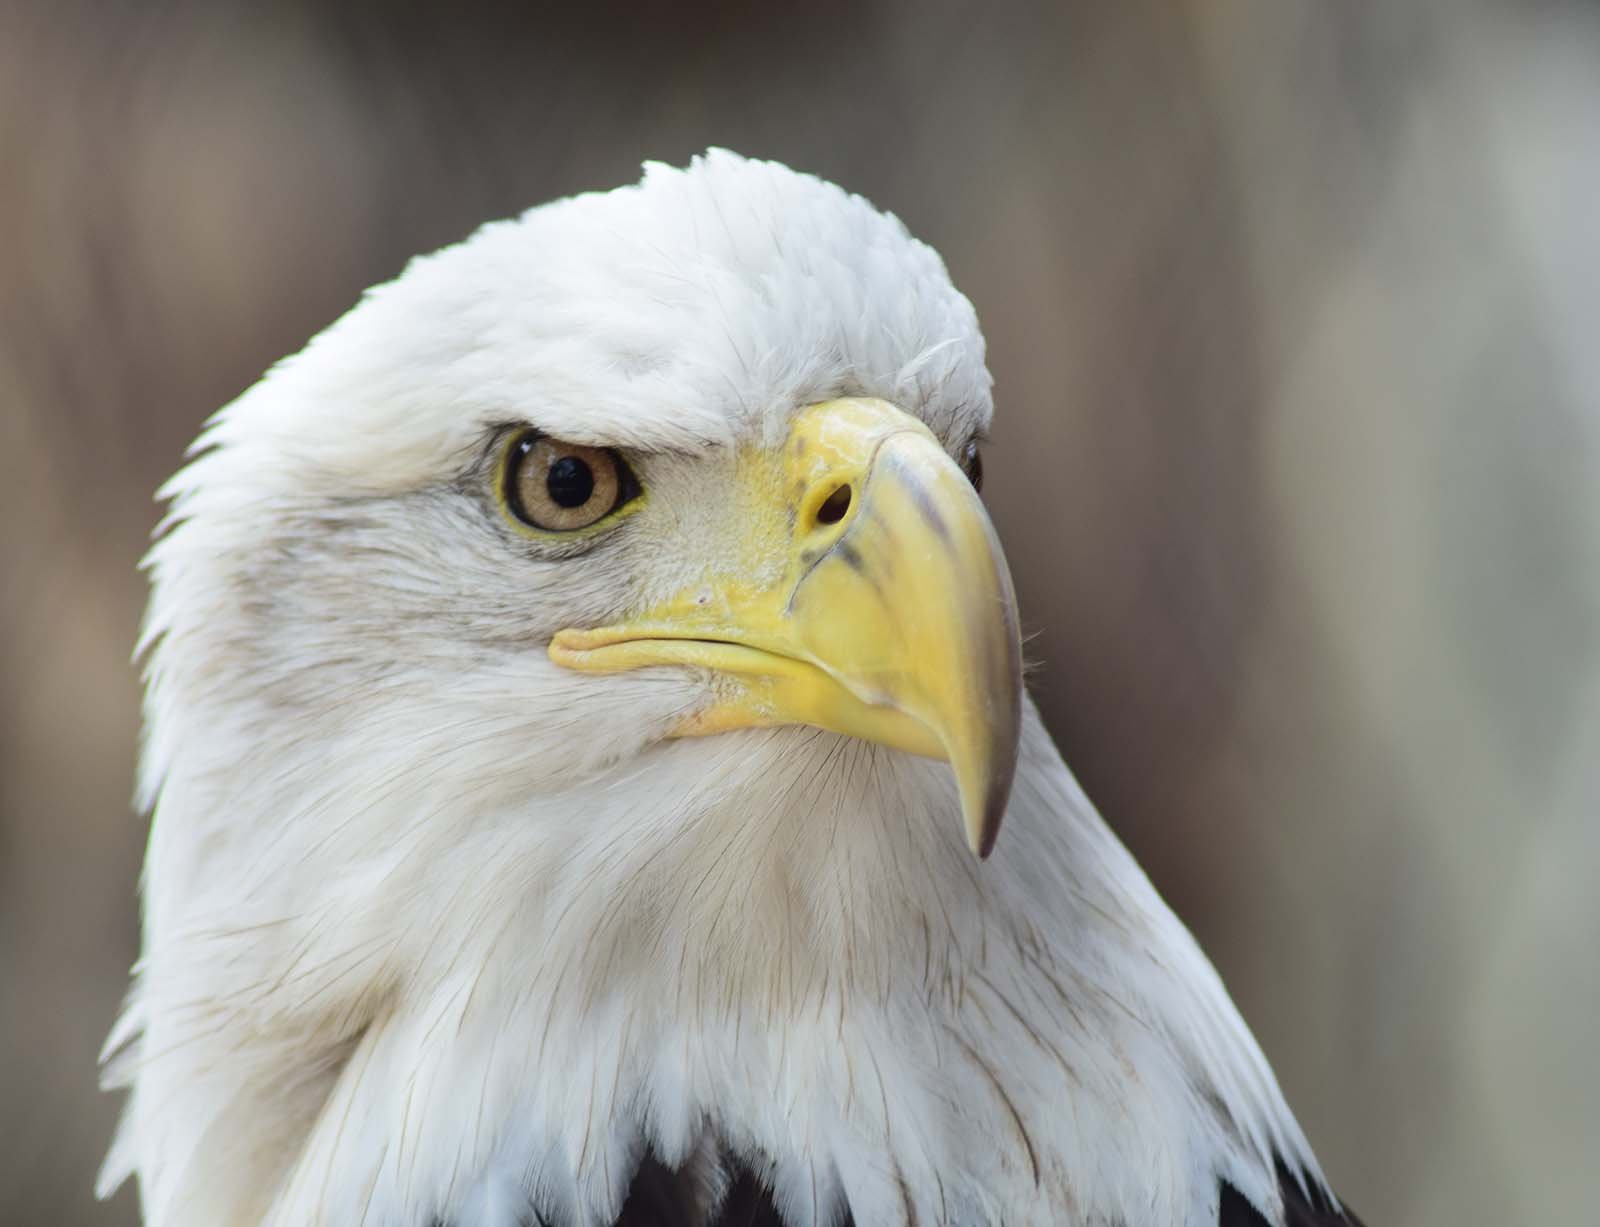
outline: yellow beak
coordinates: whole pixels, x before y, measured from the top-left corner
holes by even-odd
[[[707,569],[707,580],[622,625],[557,633],[548,649],[555,663],[587,672],[614,672],[661,664],[706,668],[716,675],[717,700],[675,730],[681,737],[777,723],[812,725],[950,762],[956,778],[969,845],[982,858],[992,849],[1008,799],[1017,756],[1021,692],[1020,643],[1012,583],[992,523],[966,477],[919,421],[881,400],[848,399],[814,405],[799,413],[780,452],[752,449],[739,456],[741,501],[731,525],[738,539],[715,543],[707,554],[725,561]]]

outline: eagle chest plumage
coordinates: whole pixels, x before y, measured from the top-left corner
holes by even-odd
[[[151,551],[141,803],[152,812],[141,957],[126,1011],[107,1045],[106,1081],[130,1094],[99,1189],[136,1175],[147,1222],[160,1227],[751,1225],[1323,1227],[1343,1219],[1269,1068],[1207,961],[1075,784],[1026,696],[1011,572],[977,489],[993,397],[976,316],[935,253],[862,199],[784,167],[714,151],[682,171],[651,166],[639,185],[542,206],[413,264],[213,418],[164,495],[172,506]]]

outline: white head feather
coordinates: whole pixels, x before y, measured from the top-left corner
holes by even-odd
[[[1030,705],[1006,832],[987,864],[969,858],[945,766],[814,730],[788,728],[666,743],[662,732],[706,700],[705,678],[665,669],[602,678],[557,669],[543,648],[561,626],[599,624],[684,580],[672,545],[697,531],[733,443],[774,441],[796,408],[839,395],[880,396],[919,416],[952,451],[990,420],[990,381],[977,320],[934,252],[860,198],[782,167],[714,151],[682,171],[651,165],[640,185],[550,204],[414,263],[216,417],[166,491],[173,510],[153,551],[142,799],[154,812],[145,886],[145,949],[127,1013],[112,1039],[111,1081],[133,1091],[102,1188],[137,1172],[148,1219],[156,1224],[517,1222],[531,1205],[578,1223],[609,1222],[646,1147],[671,1166],[736,1153],[763,1173],[792,1223],[878,1222],[1214,1224],[1220,1177],[1276,1215],[1275,1155],[1321,1179],[1264,1061],[1205,959],[1077,789]],[[584,558],[529,558],[483,498],[487,440],[522,421],[571,441],[628,447],[651,458],[657,528]]]

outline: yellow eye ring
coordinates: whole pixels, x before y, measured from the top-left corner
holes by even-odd
[[[603,526],[625,507],[636,504],[642,491],[630,468],[616,450],[563,442],[531,429],[511,436],[501,457],[498,499],[509,518],[521,528],[542,535],[567,537]]]

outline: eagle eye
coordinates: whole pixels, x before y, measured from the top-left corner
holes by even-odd
[[[530,430],[514,437],[506,453],[501,488],[506,506],[518,521],[539,531],[563,533],[588,528],[604,519],[639,494],[638,483],[622,458],[613,450],[563,442]]]
[[[968,441],[962,450],[960,460],[961,467],[976,490],[981,492],[983,479],[983,466],[979,440],[973,439]]]

